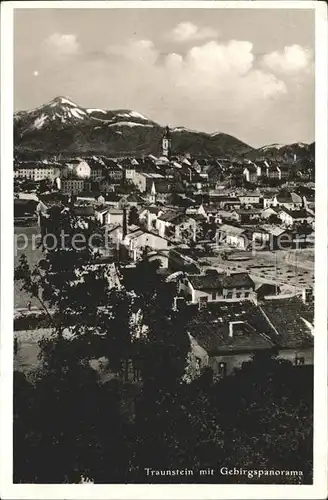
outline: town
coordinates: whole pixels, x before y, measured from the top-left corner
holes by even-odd
[[[174,485],[179,485],[178,497],[221,497],[232,487],[231,496],[266,496],[266,486],[289,485],[291,497],[296,486],[306,486],[308,496],[319,497],[324,460],[315,440],[323,442],[322,405],[313,404],[324,391],[324,360],[317,357],[326,335],[320,331],[320,311],[324,316],[324,287],[318,293],[318,277],[325,272],[323,249],[325,245],[323,184],[317,188],[325,170],[323,148],[324,127],[314,99],[325,82],[317,69],[319,44],[314,44],[325,18],[319,2],[305,8],[262,8],[261,2],[238,6],[217,2],[133,2],[73,3],[65,8],[41,8],[8,5],[8,59],[4,82],[14,86],[4,100],[4,179],[3,188],[14,195],[10,207],[3,196],[3,228],[12,232],[4,242],[5,277],[2,298],[4,317],[4,382],[10,399],[4,409],[9,453],[3,464],[5,482],[15,483],[6,498],[24,497],[23,486],[28,485],[27,497],[44,484],[50,496],[84,496],[102,496],[137,497],[139,486],[146,485],[145,496],[175,498]]]
[[[315,222],[314,173],[309,162],[299,161],[296,154],[282,162],[264,158],[254,161],[243,158],[225,158],[172,153],[172,139],[170,130],[167,126],[158,148],[158,156],[118,157],[89,156],[36,161],[16,161],[14,167],[15,209],[15,232],[32,231],[47,239],[47,214],[55,207],[73,213],[79,227],[89,228],[106,237],[106,245],[98,244],[98,260],[109,268],[113,286],[121,286],[122,269],[131,269],[146,256],[148,262],[159,262],[158,273],[168,281],[176,284],[175,309],[186,303],[192,313],[187,329],[191,349],[200,370],[210,366],[218,379],[227,375],[258,351],[271,351],[297,365],[311,365],[313,361],[314,226]],[[21,294],[15,282],[15,329],[25,330],[26,318],[37,314],[38,305]],[[24,250],[18,250],[16,262]]]

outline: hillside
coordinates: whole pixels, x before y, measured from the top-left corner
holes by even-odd
[[[124,155],[159,154],[164,127],[135,111],[123,109],[115,110],[89,109],[80,107],[65,97],[57,97],[48,103],[33,110],[17,112],[14,116],[14,139],[16,152],[39,152],[44,155],[61,153],[65,154],[83,154],[87,153],[114,156]],[[188,152],[194,155],[203,154],[212,155],[239,155],[253,149],[236,138],[224,133],[210,134],[194,131],[179,127],[171,130],[173,153],[181,153]]]

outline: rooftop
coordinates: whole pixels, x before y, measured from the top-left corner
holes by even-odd
[[[187,326],[187,330],[207,352],[211,355],[230,352],[248,352],[260,349],[270,349],[275,345],[272,341],[265,333],[265,323],[261,314],[257,307],[253,304],[249,302],[234,302],[236,303],[212,304],[207,308],[199,311],[197,306],[189,306],[194,309],[192,318]],[[236,321],[241,322],[237,324],[232,325],[232,336],[229,335],[229,324]]]
[[[187,277],[190,282],[195,289],[200,290],[207,290],[229,288],[242,288],[240,287],[249,288],[254,287],[254,283],[248,274],[243,272],[239,273],[234,273],[230,275],[223,273],[219,273],[215,270],[210,270],[212,271],[202,275],[188,275]]]
[[[290,297],[288,298],[267,300],[260,306],[265,315],[274,327],[274,338],[276,343],[283,347],[297,347],[313,345],[313,337],[309,328],[305,323],[304,319],[313,325],[314,311],[313,306],[305,304],[299,297]]]

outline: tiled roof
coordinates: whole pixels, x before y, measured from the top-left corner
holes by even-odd
[[[206,290],[228,288],[228,289],[244,287],[245,288],[249,288],[254,287],[254,283],[247,273],[234,273],[230,275],[227,275],[223,273],[219,273],[215,270],[210,270],[212,271],[202,275],[191,275],[187,276],[193,287],[198,290]]]
[[[313,324],[313,306],[304,304],[300,298],[296,297],[289,297],[291,298],[267,300],[260,307],[269,321],[273,326],[275,331],[271,336],[280,347],[294,347],[309,346],[313,345],[313,337],[310,330],[302,319],[303,318]]]
[[[312,217],[314,216],[308,212],[304,209],[296,210],[293,211],[288,209],[283,209],[282,211],[286,213],[295,219],[299,218],[303,218]]]
[[[267,327],[262,315],[256,306],[249,302],[236,302],[234,303],[222,303],[209,305],[207,309],[199,311],[194,305],[194,313],[186,329],[210,355],[231,352],[249,352],[260,349],[268,349],[272,348],[274,344],[269,337],[264,334]],[[233,335],[229,337],[229,322],[240,321],[244,323],[233,325]]]
[[[271,225],[267,225],[265,224],[261,226],[257,229],[261,232],[264,232],[270,234],[274,236],[279,236],[287,231],[286,230],[277,226]]]
[[[244,232],[245,234],[245,229],[243,228],[233,226],[225,224],[222,225],[218,227],[218,229],[221,233],[222,232],[233,235],[242,235]]]
[[[249,288],[254,287],[254,283],[253,281],[247,273],[242,272],[240,273],[234,273],[230,275],[225,275],[222,279],[222,286],[226,288],[237,288],[242,287]]]
[[[168,212],[162,214],[158,219],[159,220],[167,222],[172,222],[177,219],[181,217],[181,212],[172,211],[168,211]]]
[[[223,276],[216,271],[203,275],[192,275],[186,276],[192,285],[196,290],[204,290],[217,289],[222,287],[222,283],[221,278]]]

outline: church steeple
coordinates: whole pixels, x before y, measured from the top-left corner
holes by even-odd
[[[170,130],[168,126],[166,126],[164,134],[162,140],[162,155],[165,157],[169,158],[171,154],[171,137]]]

